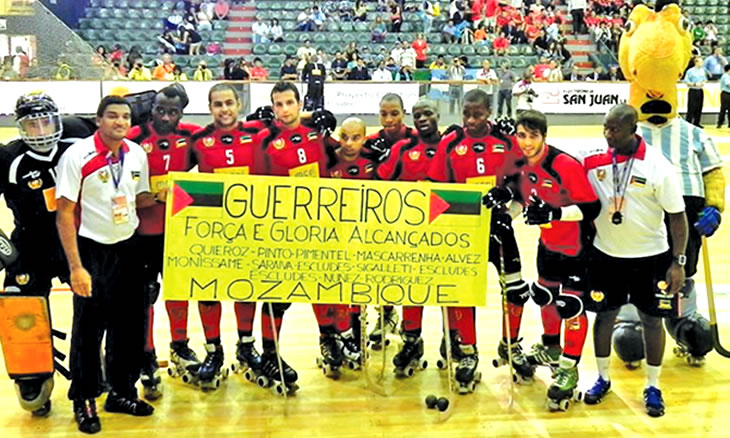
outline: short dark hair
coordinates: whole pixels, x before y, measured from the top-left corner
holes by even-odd
[[[274,94],[278,93],[282,93],[288,91],[292,91],[294,95],[297,102],[300,102],[300,95],[298,90],[294,83],[287,81],[278,81],[271,90],[270,97],[273,104],[273,98]]]
[[[208,100],[210,105],[213,93],[228,90],[232,91],[234,95],[237,102],[240,102],[240,98],[236,89],[232,84],[223,82],[225,83],[218,83],[211,87],[208,94]]]
[[[724,67],[724,71],[726,72],[730,71],[730,64],[726,64]]]
[[[186,98],[177,86],[167,86],[159,91],[158,94],[159,96],[161,94],[170,99],[174,99],[179,98],[182,107],[182,103]]]
[[[380,101],[380,105],[381,105],[385,102],[394,101],[398,102],[399,105],[402,110],[404,110],[404,104],[402,99],[400,95],[393,93],[387,93],[382,97]]]
[[[253,61],[254,63],[257,62],[263,62],[261,58],[259,57],[255,57]]]
[[[516,118],[515,127],[522,126],[526,129],[532,131],[538,131],[543,136],[545,136],[547,132],[547,121],[546,117],[542,112],[534,110],[525,110]]]
[[[484,91],[480,89],[473,89],[464,94],[464,103],[474,103],[485,107],[487,111],[491,112],[491,104],[489,95]]]
[[[108,106],[113,105],[124,105],[128,107],[131,114],[132,110],[131,104],[123,97],[119,96],[110,95],[103,98],[99,104],[97,108],[96,116],[99,118],[103,117],[104,113]]]

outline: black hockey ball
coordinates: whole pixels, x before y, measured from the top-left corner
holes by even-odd
[[[436,406],[438,401],[436,396],[432,394],[431,394],[426,397],[425,402],[426,406],[430,409],[434,409]]]
[[[449,401],[446,397],[442,397],[438,399],[437,404],[438,409],[442,412],[446,411],[449,405]]]

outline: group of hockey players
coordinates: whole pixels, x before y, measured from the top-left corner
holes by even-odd
[[[150,179],[120,206],[113,200],[112,219],[124,219],[126,204],[139,219],[133,242],[141,271],[139,312],[144,314],[144,344],[140,339],[139,370],[128,374],[133,386],[140,374],[146,400],[153,400],[163,395],[153,335],[154,306],[160,291],[159,276],[163,274],[164,205],[167,193],[165,174],[172,171],[191,171],[196,165],[199,172],[458,183],[497,182],[482,201],[492,213],[489,256],[500,275],[503,296],[507,304],[495,364],[509,364],[517,381],[530,381],[539,366],[551,367],[553,379],[547,390],[548,405],[555,410],[567,410],[570,400],[580,399],[577,369],[589,328],[586,310],[598,313],[593,334],[600,378],[585,394],[586,403],[598,403],[609,392],[608,361],[611,334],[619,307],[630,302],[638,307],[646,349],[648,381],[644,396],[648,414],[658,416],[665,412],[657,381],[664,349],[662,317],[673,315],[679,290],[692,293],[690,276],[694,273],[701,234],[709,237],[718,227],[723,204],[700,202],[688,225],[679,181],[666,158],[637,133],[636,111],[623,104],[612,109],[605,118],[604,133],[608,146],[576,158],[546,143],[547,118],[537,111],[523,111],[514,123],[492,123],[490,99],[481,89],[464,94],[463,123],[440,133],[438,105],[424,98],[411,107],[414,129],[405,125],[406,108],[397,93],[383,96],[379,110],[382,129],[368,137],[364,121],[352,116],[339,124],[328,111],[303,112],[299,91],[293,83],[279,81],[271,90],[271,103],[241,120],[242,101],[235,87],[224,82],[213,86],[208,95],[212,123],[203,127],[181,121],[188,99],[181,85],[170,86],[147,96],[103,101],[95,122],[77,117],[62,118],[54,101],[44,93],[30,93],[17,100],[16,115],[21,138],[0,149],[0,189],[15,217],[11,255],[0,250],[0,260],[5,268],[5,297],[37,297],[47,313],[52,278],[70,283],[78,301],[90,299],[94,292],[83,296],[74,255],[60,218],[56,226],[56,196],[62,207],[75,200],[55,191],[56,181],[67,181],[71,158],[58,161],[81,138],[95,136],[100,159],[82,168],[82,179],[98,172],[102,184],[120,184],[126,174],[125,156],[139,149],[147,155],[147,168],[131,177]],[[363,363],[361,336],[368,336],[371,348],[382,349],[389,333],[399,333],[403,341],[392,360],[397,376],[409,376],[423,367],[422,307],[404,306],[400,325],[397,308],[386,306],[371,333],[363,335],[359,306],[314,304],[313,309],[319,327],[321,356],[317,362],[331,375],[345,365],[357,370]],[[233,371],[243,373],[246,379],[287,394],[297,390],[297,373],[278,353],[278,339],[288,303],[264,303],[261,310],[261,353],[254,344],[255,302],[233,302],[238,334]],[[197,302],[205,339],[205,357],[201,361],[188,343],[188,301],[165,301],[171,335],[169,374],[206,389],[216,389],[228,375],[220,334],[222,303],[213,301]],[[479,379],[475,307],[456,307],[447,309],[450,342],[441,341],[441,358],[453,357],[455,383],[460,393],[472,392]],[[40,416],[49,414],[54,364],[45,369],[12,371],[22,407]],[[115,400],[104,405],[107,411],[149,416],[154,410],[131,389],[122,391],[113,385],[122,360],[135,365],[137,356],[119,358],[109,347],[119,336],[108,336],[105,362]],[[538,278],[530,284],[521,278],[521,261],[511,221],[521,215],[527,224],[541,227],[537,255]],[[94,380],[68,391],[80,431],[93,434],[101,429],[94,400],[105,383]],[[543,330],[542,341],[523,351],[520,336],[523,308],[530,298],[540,307]],[[74,315],[70,374],[76,380],[80,352],[98,348],[98,342],[74,342],[78,321],[89,315]],[[124,131],[121,160],[104,150],[104,128]],[[701,174],[711,174],[722,166],[716,151],[703,151]],[[52,355],[50,316],[45,323],[49,352],[38,353]],[[75,301],[74,311],[90,310]],[[116,117],[114,124],[105,125],[106,117]]]

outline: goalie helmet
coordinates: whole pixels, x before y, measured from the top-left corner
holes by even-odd
[[[54,147],[62,137],[63,130],[60,113],[57,105],[47,94],[40,92],[34,92],[20,96],[16,103],[15,116],[22,140],[33,150],[40,153],[46,153]]]

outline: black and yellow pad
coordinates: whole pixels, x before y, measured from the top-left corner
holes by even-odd
[[[0,342],[2,346],[6,369],[10,378],[14,379],[47,375],[52,375],[54,371],[54,359],[49,312],[46,297],[40,297],[8,296],[0,293]]]

